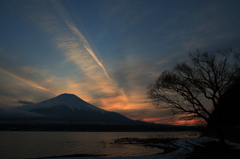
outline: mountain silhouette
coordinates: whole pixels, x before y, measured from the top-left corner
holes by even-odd
[[[25,111],[39,115],[38,116],[37,120],[63,121],[74,121],[81,122],[102,123],[114,123],[118,124],[123,123],[138,123],[141,121],[135,121],[128,118],[118,113],[114,112],[107,111],[90,104],[73,94],[67,94],[65,93],[51,99],[43,101],[39,103],[34,104],[24,105],[18,108],[18,110]],[[40,115],[41,117],[40,119],[39,117]]]

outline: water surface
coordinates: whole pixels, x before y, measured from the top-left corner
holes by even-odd
[[[114,139],[128,137],[148,138],[153,137],[163,138],[174,137],[178,137],[182,138],[189,137],[195,137],[200,134],[196,132],[32,132],[10,131],[2,131],[0,134],[0,159],[15,159],[33,158],[55,156],[69,155],[80,154],[103,155],[111,156],[115,157],[120,156],[136,156],[149,155],[161,153],[165,150],[153,147],[148,147],[141,145],[128,145],[112,144]]]

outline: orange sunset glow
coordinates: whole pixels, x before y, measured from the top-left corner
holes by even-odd
[[[175,63],[187,60],[187,52],[197,49],[204,50],[217,50],[223,47],[227,48],[231,47],[237,49],[239,45],[239,7],[230,1],[215,2],[199,1],[195,3],[188,1],[181,2],[177,1],[165,2],[155,0],[149,1],[145,0],[113,1],[109,0],[89,1],[68,1],[52,0],[36,1],[32,0],[20,1],[10,1],[4,0],[0,2],[1,18],[0,33],[0,109],[17,108],[27,103],[38,103],[52,98],[64,93],[74,94],[85,101],[99,108],[119,113],[129,118],[149,122],[178,125],[195,125],[195,120],[184,121],[173,118],[170,110],[156,109],[149,100],[147,93],[148,85],[155,82],[163,71],[172,69]]]
[[[45,158],[68,159],[170,159],[240,158],[240,108],[239,104],[240,74],[240,0],[107,0],[0,0],[0,153],[0,159],[41,159]]]

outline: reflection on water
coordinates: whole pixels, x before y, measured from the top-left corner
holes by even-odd
[[[177,137],[181,138],[190,137],[197,137],[200,133],[192,132],[0,132],[0,158],[6,158],[10,159],[17,158],[32,158],[52,156],[57,156],[79,154],[103,155],[112,156],[133,156],[150,155],[164,152],[163,150],[157,148],[138,145],[113,144],[113,140],[119,138],[129,137],[148,138],[152,137],[166,138]]]

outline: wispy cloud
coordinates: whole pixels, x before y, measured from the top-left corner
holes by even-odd
[[[4,52],[0,47],[0,106],[7,105],[20,105],[19,101],[27,101],[40,102],[62,93],[73,93],[90,103],[107,110],[120,112],[129,117],[135,119],[167,123],[174,123],[175,120],[170,121],[169,114],[165,111],[156,109],[148,101],[146,92],[148,84],[154,82],[163,70],[172,68],[175,63],[185,59],[188,52],[196,49],[221,48],[225,43],[232,44],[232,40],[238,48],[239,37],[239,17],[233,14],[240,13],[236,2],[220,0],[216,2],[212,1],[182,2],[138,1],[123,0],[119,1],[80,1],[42,0],[35,1],[31,0],[13,1],[5,0],[1,7],[3,12],[2,17],[4,31],[1,46],[9,52]],[[13,61],[9,62],[2,55]],[[9,15],[8,8],[12,11]],[[22,22],[20,17],[25,18]]]
[[[82,33],[77,27],[74,23],[74,21],[60,1],[52,0],[51,3],[52,7],[44,3],[38,2],[40,1],[29,4],[30,6],[24,8],[27,16],[30,21],[35,23],[40,29],[51,36],[52,42],[56,45],[60,52],[64,54],[66,58],[66,62],[70,63],[74,63],[77,71],[75,75],[71,75],[71,78],[82,77],[79,79],[84,79],[84,81],[79,80],[79,81],[72,80],[68,77],[64,76],[64,72],[62,72],[62,78],[69,82],[64,84],[64,90],[63,86],[56,84],[61,87],[57,92],[61,91],[67,91],[74,86],[78,86],[78,90],[79,90],[76,94],[81,97],[88,97],[85,100],[95,103],[97,103],[101,106],[109,107],[109,103],[121,105],[121,102],[123,106],[128,102],[128,98],[123,89],[119,85],[117,81],[108,73],[106,68],[103,63],[96,54]],[[98,96],[102,96],[104,98],[93,98]],[[39,86],[34,83],[31,83],[33,86]],[[56,93],[56,89],[50,89]],[[114,97],[111,95],[114,94]]]
[[[0,72],[1,72],[16,79],[28,84],[29,85],[30,85],[35,88],[43,90],[54,94],[55,93],[51,91],[46,88],[45,88],[41,86],[37,83],[33,81],[28,80],[18,76],[17,75],[10,72],[1,68],[0,67]]]
[[[0,107],[4,107],[8,106],[12,107],[19,106],[22,104],[18,102],[18,100],[25,101],[29,101],[40,102],[40,101],[48,99],[55,96],[55,91],[52,90],[45,86],[44,81],[35,80],[33,75],[36,75],[36,73],[31,73],[31,71],[26,72],[26,70],[24,71],[21,69],[17,69],[17,67],[15,71],[0,68],[0,77],[1,75],[0,84]],[[28,75],[28,77],[24,76]],[[39,75],[42,73],[38,74]]]
[[[34,104],[34,102],[22,100],[18,100],[17,102],[21,104],[27,105],[30,104]]]
[[[58,13],[62,18],[65,23],[68,27],[72,33],[78,37],[80,43],[82,43],[82,44],[86,50],[92,57],[102,69],[107,78],[111,81],[111,80],[103,64],[102,63],[95,54],[91,48],[88,42],[83,35],[73,23],[71,20],[72,19],[70,15],[69,15],[67,11],[64,7],[60,2],[56,0],[52,0],[53,5]]]

